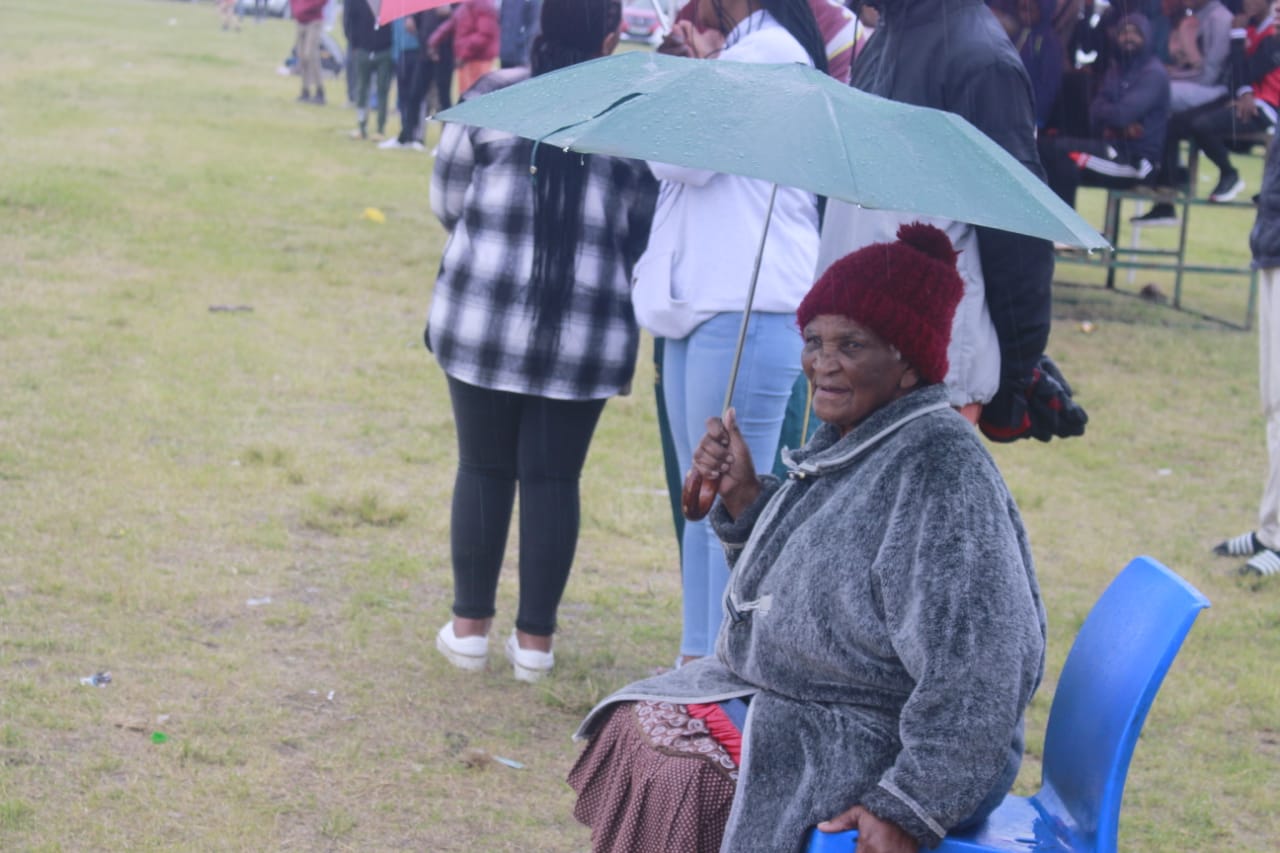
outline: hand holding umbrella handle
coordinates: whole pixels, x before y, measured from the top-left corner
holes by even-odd
[[[738,426],[734,409],[730,408],[725,411],[723,419],[714,417],[707,420],[707,432],[694,451],[692,461],[682,489],[681,508],[686,520],[697,522],[707,516],[718,495],[730,516],[736,518],[757,500],[761,489],[749,448]]]

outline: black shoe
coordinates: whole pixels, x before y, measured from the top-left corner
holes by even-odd
[[[312,98],[310,93],[308,89],[303,89],[300,95],[296,100],[301,103],[312,103]]]
[[[1131,217],[1129,221],[1133,225],[1143,227],[1163,227],[1176,226],[1178,222],[1176,211],[1172,203],[1158,202],[1145,214]]]
[[[1245,183],[1238,172],[1232,171],[1222,173],[1214,190],[1209,196],[1209,201],[1219,203],[1230,202],[1245,188]]]
[[[318,106],[322,106],[326,104],[325,94],[323,88],[319,88],[315,96],[311,101],[311,103]]]

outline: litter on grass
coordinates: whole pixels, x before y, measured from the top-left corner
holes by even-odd
[[[80,678],[80,683],[85,686],[104,687],[111,683],[112,677],[110,671],[102,671],[89,676]]]

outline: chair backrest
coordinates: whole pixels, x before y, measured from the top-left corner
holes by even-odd
[[[1120,807],[1127,770],[1138,736],[1158,689],[1193,622],[1209,601],[1187,582],[1150,557],[1137,557],[1114,579],[1091,610],[1070,651],[1056,689],[1047,726],[1042,790],[1038,796],[1046,804],[1055,801],[1071,816],[1071,829],[1085,849],[1108,853],[1116,851]]]

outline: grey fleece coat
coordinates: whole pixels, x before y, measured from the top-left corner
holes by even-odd
[[[607,706],[618,701],[652,699],[688,703],[750,695],[737,791],[722,846],[724,852],[797,850],[805,829],[858,803],[930,846],[1011,784],[1021,757],[1022,714],[1043,674],[1045,620],[1027,539],[1012,497],[973,427],[951,409],[941,385],[918,390],[878,410],[842,439],[830,424],[821,428],[806,448],[790,455],[788,481],[766,477],[760,501],[734,520],[717,504],[711,519],[727,550],[732,569],[716,656],[628,686],[601,702],[584,721],[576,736],[590,736]]]

